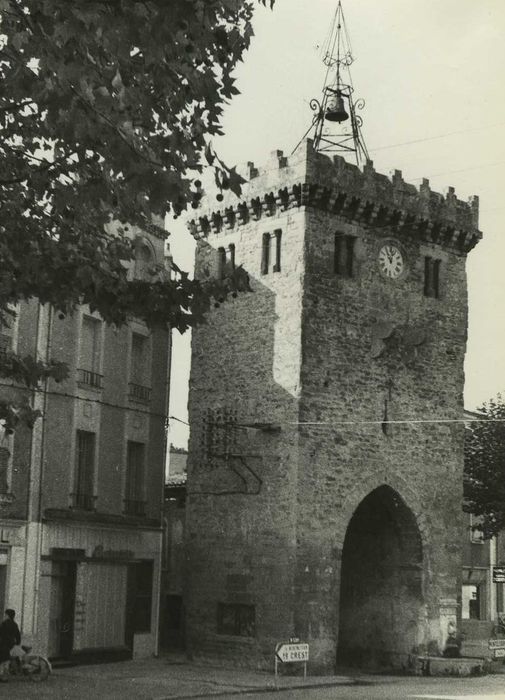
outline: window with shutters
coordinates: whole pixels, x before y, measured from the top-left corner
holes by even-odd
[[[150,374],[151,370],[150,353],[150,341],[149,337],[142,334],[133,332],[131,338],[130,376],[129,391],[129,399],[143,403],[148,403],[150,400]]]
[[[7,494],[9,491],[9,471],[11,454],[11,450],[7,446],[3,445],[0,448],[0,494]]]
[[[354,275],[354,261],[355,237],[350,235],[346,235],[340,232],[336,232],[334,238],[334,273],[342,277],[352,278]]]
[[[79,353],[79,359],[78,380],[79,384],[97,389],[102,388],[101,361],[102,339],[102,324],[101,320],[90,316],[84,315],[82,319],[81,333]]]
[[[424,296],[434,298],[439,298],[440,290],[440,271],[441,261],[430,256],[425,256],[424,283]]]
[[[72,503],[73,507],[85,510],[94,510],[94,506],[96,498],[94,494],[95,450],[96,437],[94,433],[86,431],[78,430],[76,437],[75,480],[75,489],[72,495]]]
[[[129,515],[140,516],[145,516],[145,444],[132,441],[128,441],[127,446],[126,480],[124,506],[125,513]]]
[[[8,306],[15,315],[10,315],[9,313],[3,312],[3,318],[0,318],[0,353],[12,352],[14,348],[14,333],[17,316],[14,307]]]

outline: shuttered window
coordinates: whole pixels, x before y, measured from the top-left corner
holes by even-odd
[[[76,466],[75,483],[74,506],[87,510],[92,510],[94,506],[94,478],[95,456],[95,434],[87,431],[78,430],[76,442]]]
[[[8,448],[2,446],[0,449],[0,493],[4,494],[8,492],[8,476],[9,470],[10,452]]]
[[[83,316],[82,323],[80,349],[80,368],[93,373],[99,373],[101,361],[101,329],[102,324],[100,320],[89,316]]]

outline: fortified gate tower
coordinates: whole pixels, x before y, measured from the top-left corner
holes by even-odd
[[[309,140],[289,159],[277,151],[263,170],[249,164],[249,182],[239,202],[225,201],[219,210],[202,215],[194,232],[198,239],[196,271],[198,277],[222,275],[227,265],[242,265],[250,277],[252,290],[213,309],[207,324],[194,330],[189,404],[191,429],[188,472],[188,641],[192,650],[261,663],[271,658],[275,643],[295,636],[310,642],[312,662],[330,669],[337,659],[402,665],[414,651],[443,649],[449,620],[456,621],[460,586],[460,557],[463,454],[463,424],[454,421],[463,419],[463,369],[467,324],[466,255],[479,239],[477,197],[462,203],[450,187],[445,197],[432,191],[426,179],[417,191],[396,170],[391,180],[375,172],[370,161],[362,171],[340,158],[316,153]]]
[[[275,644],[296,637],[309,644],[312,670],[333,670],[335,663],[406,667],[415,653],[442,653],[450,622],[457,623],[461,564],[463,445],[463,367],[467,328],[466,256],[479,239],[477,197],[463,203],[450,187],[445,197],[431,190],[427,179],[418,188],[405,182],[399,170],[390,178],[376,172],[368,159],[363,168],[317,151],[309,138],[289,158],[277,150],[262,169],[249,162],[244,175],[248,181],[239,200],[232,194],[202,210],[192,229],[197,240],[196,275],[221,277],[238,264],[249,274],[252,290],[213,308],[207,324],[194,330],[189,405],[191,430],[188,462],[186,619],[188,648],[194,653],[262,667],[271,666]],[[323,109],[324,118],[347,116],[338,84]]]

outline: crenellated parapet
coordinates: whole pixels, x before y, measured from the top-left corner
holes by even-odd
[[[223,201],[219,203],[209,197],[202,202],[198,217],[188,224],[194,238],[202,238],[247,224],[251,221],[275,217],[290,209],[310,207],[340,216],[361,225],[369,225],[402,235],[412,235],[424,241],[437,243],[464,253],[469,252],[483,236],[478,229],[479,199],[473,195],[467,203],[457,198],[453,187],[449,187],[445,195],[432,191],[427,178],[417,187],[404,181],[400,170],[395,170],[390,177],[375,171],[372,161],[368,161],[362,170],[337,155],[331,157],[313,150],[311,142],[308,138],[295,154],[288,157],[278,150],[272,153],[269,161],[261,168],[249,162],[237,171],[247,180],[238,199],[232,192],[223,192]]]

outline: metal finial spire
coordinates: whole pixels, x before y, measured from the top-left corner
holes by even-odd
[[[322,93],[322,100],[311,99],[310,106],[314,113],[312,123],[303,138],[313,133],[314,150],[321,152],[346,153],[354,153],[358,165],[362,162],[370,159],[361,133],[362,119],[356,112],[364,107],[364,99],[353,100],[354,89],[350,72],[350,67],[353,62],[351,47],[342,9],[341,0],[338,0],[337,7],[327,39],[322,49],[323,61],[327,68]]]

